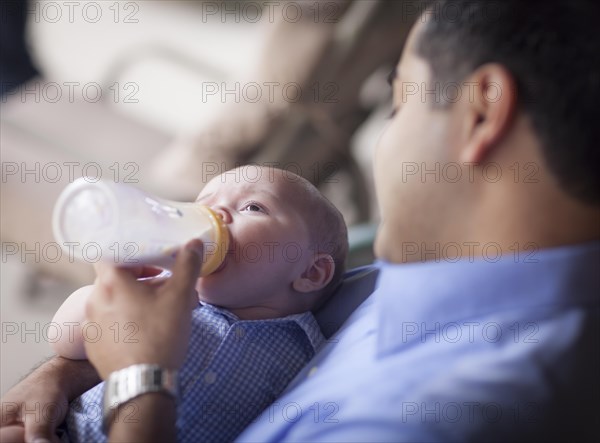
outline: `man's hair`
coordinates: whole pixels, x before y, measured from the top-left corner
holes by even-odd
[[[600,8],[596,0],[495,0],[441,0],[431,2],[420,20],[425,22],[421,33],[417,36],[416,53],[429,62],[432,72],[432,81],[442,85],[448,82],[459,82],[482,64],[494,62],[502,65],[513,75],[517,88],[517,102],[520,109],[530,117],[535,132],[539,139],[547,165],[565,191],[579,200],[596,205],[600,203],[600,175],[597,170],[600,159],[598,143],[600,139],[600,122],[595,121],[600,100],[600,35],[599,26]]]

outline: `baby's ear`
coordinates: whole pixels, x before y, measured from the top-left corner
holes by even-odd
[[[293,287],[296,291],[304,293],[314,292],[323,289],[332,280],[335,269],[335,263],[330,254],[317,254],[312,259],[306,271],[299,277],[293,281]]]

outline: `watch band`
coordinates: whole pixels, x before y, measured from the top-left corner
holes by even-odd
[[[113,421],[117,408],[123,404],[143,394],[154,392],[159,392],[171,395],[177,399],[178,391],[178,374],[176,370],[168,370],[154,364],[136,364],[111,373],[105,383],[103,402],[103,431],[106,435]]]

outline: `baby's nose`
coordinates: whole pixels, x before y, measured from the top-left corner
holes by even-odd
[[[232,217],[229,211],[226,209],[220,206],[214,206],[212,208],[219,217],[221,217],[224,222],[224,223],[229,224],[232,222]]]

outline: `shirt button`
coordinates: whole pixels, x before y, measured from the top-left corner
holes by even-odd
[[[211,370],[204,375],[204,380],[205,384],[212,384],[216,381],[217,377],[217,374]]]
[[[313,366],[315,367],[312,367],[309,371],[307,375],[307,377],[311,377],[316,373],[318,369],[317,366]]]

